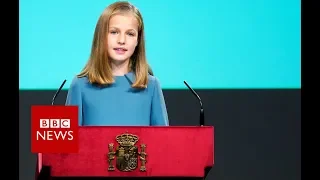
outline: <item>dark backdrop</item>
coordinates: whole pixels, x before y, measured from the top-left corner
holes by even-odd
[[[218,180],[301,180],[301,100],[300,89],[274,89],[262,90],[254,89],[252,90],[199,90],[197,91],[203,100],[207,125],[211,125],[215,126],[215,164],[209,174],[207,179]],[[19,170],[20,180],[34,180],[36,156],[31,154],[30,139],[30,109],[31,105],[42,104],[50,104],[53,95],[56,91],[20,91],[20,108],[19,113],[20,117],[19,152]],[[165,90],[164,93],[171,125],[198,125],[199,111],[199,104],[196,98],[187,90]],[[65,100],[67,92],[62,90],[56,101],[56,104],[63,104]]]

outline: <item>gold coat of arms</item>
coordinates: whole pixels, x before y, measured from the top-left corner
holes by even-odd
[[[115,159],[116,163],[116,168],[120,171],[127,172],[135,170],[138,166],[138,161],[140,158],[141,164],[140,171],[146,171],[146,155],[147,155],[145,151],[146,145],[141,143],[140,147],[141,151],[139,153],[137,145],[136,147],[135,144],[139,141],[139,137],[133,134],[125,133],[120,135],[116,136],[116,141],[120,144],[116,147],[116,151],[114,151],[114,145],[115,144],[111,143],[108,145],[109,151],[107,157],[108,155],[108,163],[109,165],[108,170],[110,171],[114,171],[115,169],[113,162]]]

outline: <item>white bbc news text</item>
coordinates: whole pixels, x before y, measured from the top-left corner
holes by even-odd
[[[46,140],[67,140],[72,141],[73,139],[73,131],[52,131],[50,130],[46,131],[42,130],[44,131],[37,131],[36,134],[36,139],[39,140],[39,139]]]
[[[71,123],[70,119],[40,119],[40,128],[70,128]]]

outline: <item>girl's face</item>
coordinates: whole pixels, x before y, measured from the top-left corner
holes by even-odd
[[[114,63],[121,63],[127,61],[132,55],[133,54],[138,43],[138,22],[136,18],[132,15],[130,14],[118,14],[120,15],[116,15],[112,16],[109,22],[108,37],[108,46],[107,48],[108,54],[111,59]]]

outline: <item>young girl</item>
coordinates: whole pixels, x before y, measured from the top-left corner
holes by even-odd
[[[66,105],[77,105],[79,108],[79,125],[96,126],[144,126],[155,125],[168,126],[168,120],[166,107],[161,87],[157,78],[153,76],[146,59],[144,35],[144,25],[142,17],[138,9],[127,2],[116,2],[105,9],[98,21],[95,29],[90,58],[81,73],[74,78],[72,82],[67,96]]]

